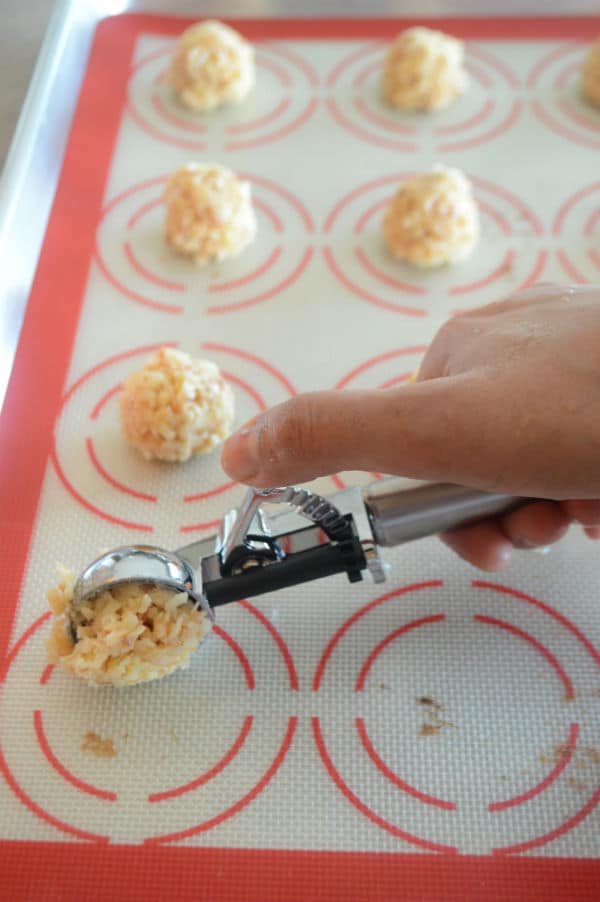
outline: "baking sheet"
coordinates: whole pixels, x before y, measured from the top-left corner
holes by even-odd
[[[240,23],[241,30],[258,43],[258,91],[244,108],[216,114],[203,129],[173,105],[160,77],[180,22],[131,16],[105,22],[98,32],[28,313],[5,415],[3,471],[10,478],[1,562],[7,601],[0,634],[6,655],[0,720],[2,849],[13,899],[60,872],[54,898],[72,898],[93,881],[97,898],[128,898],[143,879],[145,896],[161,898],[167,878],[185,895],[205,876],[207,898],[247,898],[250,878],[257,898],[366,898],[377,898],[480,899],[483,879],[489,900],[533,898],[592,899],[597,885],[599,773],[598,700],[600,696],[595,548],[575,533],[547,558],[522,554],[499,580],[483,581],[432,540],[389,554],[393,574],[385,595],[367,583],[351,587],[341,578],[232,606],[219,616],[219,627],[186,673],[124,693],[93,691],[44,666],[44,596],[56,559],[80,568],[100,547],[143,539],[170,547],[206,532],[242,491],[225,483],[214,458],[175,470],[139,461],[119,440],[115,391],[125,374],[159,343],[170,342],[220,362],[236,394],[239,420],[302,389],[389,386],[411,374],[439,323],[457,309],[496,298],[536,279],[591,281],[597,271],[597,190],[593,165],[600,141],[600,118],[579,102],[575,81],[590,23],[460,22],[445,27],[467,38],[472,89],[460,102],[431,120],[389,115],[378,103],[375,80],[385,38],[401,27],[396,23]],[[400,179],[438,160],[463,168],[474,182],[483,217],[483,244],[473,259],[446,273],[420,275],[386,259],[379,237],[380,208]],[[166,174],[195,157],[222,161],[251,179],[259,220],[260,240],[238,260],[199,272],[165,252],[160,239],[160,190]],[[80,751],[88,730],[113,740],[117,755],[102,761]],[[32,843],[45,866],[32,876],[19,868]],[[77,884],[69,865],[75,840],[87,882]],[[323,492],[360,477],[343,474],[316,486]],[[25,466],[22,451],[24,434],[34,436]],[[129,876],[117,865],[128,848]]]

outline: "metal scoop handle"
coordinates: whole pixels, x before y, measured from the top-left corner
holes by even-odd
[[[363,497],[376,543],[384,547],[391,547],[461,526],[471,525],[490,517],[508,512],[531,500],[508,495],[488,493],[452,484],[438,483],[426,483],[407,489],[403,479],[388,478],[371,484],[364,492]]]
[[[213,607],[338,573],[346,573],[351,582],[360,579],[362,571],[368,570],[376,583],[386,579],[386,569],[378,554],[377,546],[393,546],[459,526],[469,525],[491,516],[506,512],[526,503],[526,499],[488,493],[449,484],[407,484],[406,480],[391,478],[371,485],[365,491],[357,487],[345,489],[324,498],[294,487],[266,490],[249,489],[235,520],[217,551],[206,556],[204,545],[195,544],[179,550],[179,554],[193,564],[199,558],[203,589]],[[274,516],[267,521],[269,540],[278,548],[286,550],[276,559],[262,562],[262,549],[253,544],[260,536],[247,536],[251,541],[244,541],[245,532],[254,515],[259,511],[261,501],[290,503],[295,510]],[[327,536],[330,541],[323,542],[323,529],[319,519],[321,509],[345,524],[348,536]],[[299,525],[298,513],[308,515],[307,505],[301,502],[305,493],[308,497],[313,526],[304,528]],[[235,556],[235,567],[227,566]]]
[[[352,581],[360,579],[362,570],[368,570],[376,583],[385,579],[385,568],[378,556],[377,546],[393,546],[460,526],[465,526],[518,507],[530,499],[488,493],[449,484],[424,484],[408,487],[403,479],[390,478],[373,484],[363,491],[357,487],[345,489],[327,498],[293,487],[260,491],[250,489],[231,530],[225,535],[208,537],[172,552],[149,546],[122,546],[106,553],[87,566],[74,585],[73,608],[107,588],[124,583],[145,581],[185,592],[209,614],[207,601],[214,606],[342,572]],[[261,500],[291,505],[295,509],[263,521],[267,529],[262,535],[246,536],[247,528],[261,512]],[[266,561],[264,545],[268,550],[274,547],[284,552]],[[227,566],[236,548],[242,555],[235,568]],[[196,575],[202,575],[202,590],[197,590]],[[302,516],[313,521],[310,527],[302,526]]]

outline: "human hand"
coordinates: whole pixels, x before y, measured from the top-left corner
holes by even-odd
[[[494,520],[448,532],[443,539],[464,558],[482,569],[496,570],[508,561],[512,548],[545,547],[563,536],[572,520],[582,524],[590,538],[600,538],[600,464],[600,286],[564,287],[542,284],[507,299],[460,315],[446,322],[434,338],[422,362],[416,383],[387,390],[314,392],[300,395],[256,417],[225,443],[221,459],[224,470],[234,479],[257,486],[297,483],[345,469],[372,470],[419,479],[457,483],[486,490],[542,499]]]

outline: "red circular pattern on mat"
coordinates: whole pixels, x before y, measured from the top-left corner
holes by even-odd
[[[175,346],[172,341],[120,353],[104,360],[85,373],[68,389],[62,402],[52,459],[58,477],[73,498],[95,516],[135,531],[152,532],[165,515],[165,502],[172,508],[174,481],[178,495],[180,520],[176,527],[183,533],[187,533],[216,528],[221,520],[213,517],[189,520],[194,505],[210,503],[212,499],[239,487],[235,482],[223,480],[215,458],[207,458],[201,471],[205,479],[216,482],[201,491],[185,489],[185,468],[160,464],[150,465],[140,459],[140,466],[132,468],[129,450],[120,434],[117,397],[122,378],[140,364],[132,365],[110,380],[108,371],[140,356],[146,357],[163,346]],[[217,360],[225,379],[236,391],[238,402],[243,399],[248,409],[238,409],[238,419],[244,421],[284,397],[296,394],[289,379],[274,366],[256,355],[239,348],[215,342],[201,344],[198,356]],[[76,394],[83,390],[92,395],[85,403],[89,410],[87,432],[79,427],[70,433],[67,459],[75,462],[67,463],[61,450],[60,425],[66,409]],[[262,389],[254,386],[265,386],[269,391],[269,403]],[[115,441],[122,442],[122,456],[115,447]],[[134,509],[138,516],[134,518],[123,514]],[[77,446],[75,451],[72,436],[79,436]],[[111,424],[112,433],[106,431],[106,420]],[[89,480],[90,473],[100,479]],[[119,470],[119,461],[125,469]]]
[[[543,230],[539,217],[516,196],[499,185],[478,177],[472,177],[477,202],[483,223],[483,234],[478,247],[468,260],[444,271],[441,282],[435,269],[423,270],[393,258],[386,248],[379,221],[398,186],[413,176],[414,172],[402,172],[376,178],[350,191],[336,203],[325,219],[323,230],[328,239],[322,251],[330,272],[351,294],[375,306],[407,316],[422,317],[433,312],[432,299],[451,298],[458,295],[477,295],[477,302],[497,299],[481,294],[497,283],[506,283],[505,293],[529,286],[541,274],[547,259],[547,250],[543,248],[524,248],[518,237],[525,230],[537,242],[542,240]],[[355,235],[356,245],[349,247],[349,234]]]
[[[170,110],[162,97],[155,91],[151,97],[151,101],[152,105],[158,114],[169,123],[185,131],[199,134],[206,135],[208,128],[204,125],[188,122]],[[159,84],[165,79],[160,79],[155,83]],[[201,143],[200,148],[205,147]]]
[[[318,716],[311,718],[315,743],[322,761],[331,779],[344,796],[362,815],[382,829],[399,839],[410,844],[431,852],[439,852],[449,854],[457,854],[458,848],[425,839],[397,826],[379,815],[353,792],[344,780],[335,765],[327,749]]]
[[[108,843],[110,838],[105,835],[97,834],[82,830],[70,824],[55,817],[34,801],[23,789],[12,774],[0,747],[0,770],[7,784],[19,801],[35,816],[46,823],[62,832],[82,840],[97,843]]]
[[[55,755],[46,736],[43,725],[42,712],[37,708],[33,714],[35,732],[39,747],[50,765],[65,781],[69,783],[81,792],[88,794],[105,801],[117,801],[117,794],[113,792],[100,789],[86,782],[81,780],[74,775],[63,765]]]
[[[212,630],[213,633],[223,640],[233,653],[237,659],[243,671],[248,690],[254,690],[256,686],[254,674],[249,661],[241,646],[233,639],[229,633],[221,628],[218,624],[214,624]]]
[[[418,151],[418,146],[415,142],[402,141],[374,134],[362,125],[358,123],[342,109],[335,97],[328,97],[324,103],[334,122],[359,139],[382,148],[390,149],[402,153],[411,153]],[[365,116],[361,116],[359,120],[361,123]]]
[[[313,677],[312,690],[316,691],[320,689],[328,663],[335,649],[348,630],[366,615],[378,606],[408,593],[444,586],[443,580],[436,579],[404,586],[390,591],[363,606],[353,613],[338,629],[327,643],[319,661]]]
[[[259,267],[242,277],[231,281],[213,284],[209,285],[208,291],[211,293],[227,291],[244,285],[268,271],[271,267],[279,258],[282,252],[282,246],[278,245],[269,256]]]
[[[576,814],[554,829],[542,835],[526,841],[509,846],[493,849],[492,853],[498,855],[517,854],[539,848],[564,835],[577,826],[593,811],[600,802],[600,787],[591,796],[585,805],[576,812]]]
[[[582,631],[572,623],[569,619],[545,602],[533,596],[510,587],[484,580],[477,579],[472,581],[472,586],[479,589],[489,590],[493,592],[511,597],[535,608],[551,618],[574,637],[582,646],[598,667],[600,669],[600,653]]]
[[[142,265],[136,257],[129,241],[125,241],[123,246],[127,260],[136,272],[152,284],[160,288],[165,288],[171,291],[181,292],[185,291],[185,285],[179,282],[175,282],[164,279],[158,276]]]
[[[571,128],[562,124],[539,100],[533,100],[531,105],[538,119],[554,132],[569,141],[583,145],[596,150],[600,148],[600,140],[593,140],[584,135],[578,134]]]
[[[416,127],[407,125],[397,122],[391,121],[370,109],[362,96],[354,99],[353,104],[359,116],[387,131],[404,135],[412,135],[416,134]]]
[[[313,718],[313,729],[318,750],[329,775],[347,800],[365,816],[387,832],[411,844],[431,851],[446,852],[458,852],[455,847],[432,841],[400,827],[379,815],[349,787],[336,767],[325,743],[318,719]],[[354,722],[362,749],[376,768],[391,785],[417,801],[444,811],[454,812],[457,807],[456,803],[442,799],[417,789],[391,770],[376,751],[370,738],[364,718],[356,718]],[[436,580],[408,586],[381,596],[357,611],[342,625],[327,646],[319,664],[313,682],[313,689],[319,688],[327,663],[339,641],[357,621],[383,603],[394,600],[402,595],[413,591],[441,587],[444,583]],[[358,672],[354,687],[354,692],[362,692],[370,670],[376,659],[391,643],[422,627],[437,625],[446,619],[446,615],[442,613],[430,615],[405,623],[384,637],[368,654]]]
[[[313,734],[320,758],[334,784],[355,809],[385,832],[403,841],[424,849],[449,853],[458,850],[453,845],[432,840],[381,814],[360,791],[351,787],[336,761],[337,756],[327,746],[326,717],[312,717]],[[419,803],[450,817],[462,810],[461,803],[428,793],[406,781],[388,765],[378,751],[370,734],[367,717],[350,713],[349,727],[369,762],[395,790]],[[234,803],[210,818],[164,835],[147,837],[147,843],[171,842],[207,831],[233,816],[253,801],[274,777],[290,747],[297,724],[297,717],[287,717],[287,726],[273,758],[260,779]],[[250,742],[256,718],[249,713],[243,719],[228,747],[208,770],[177,786],[151,793],[145,797],[153,805],[160,802],[174,803],[177,798],[199,789],[232,765],[239,752]],[[493,611],[504,597],[549,618],[582,646],[596,668],[600,668],[600,653],[580,630],[563,615],[539,599],[503,585],[474,579],[472,585],[475,590],[492,592],[497,598]],[[542,780],[511,798],[487,803],[487,810],[496,818],[540,799],[571,767],[581,728],[577,722],[571,722],[564,753]],[[338,629],[326,645],[314,674],[313,690],[320,689],[332,656],[343,637],[369,613],[383,604],[423,590],[442,588],[442,580],[431,580],[398,588],[376,598],[353,613]],[[54,772],[74,788],[102,804],[118,802],[118,794],[81,780],[65,767],[52,750],[45,731],[41,705],[33,701],[32,714],[40,751]],[[505,619],[475,613],[473,622],[499,628],[543,657],[562,683],[566,697],[573,696],[574,686],[560,661],[530,628],[526,629]],[[418,629],[439,626],[451,613],[426,615],[396,628],[368,651],[363,663],[356,662],[355,690],[361,693],[367,686],[370,671],[376,660],[391,644]],[[493,849],[494,854],[514,854],[542,846],[572,829],[586,817],[600,801],[600,790],[595,790],[583,805],[562,823],[541,835]],[[61,830],[82,839],[98,842],[108,842],[108,837],[86,831],[56,818],[22,789],[4,756],[0,754],[0,768],[13,792],[37,816]],[[290,688],[298,689],[298,679],[291,655],[281,636],[262,612],[247,601],[240,605],[265,628],[275,642],[287,672]],[[240,663],[247,688],[258,692],[250,661],[236,640],[217,626],[217,635],[226,642]],[[45,614],[27,629],[14,645],[9,655],[7,671],[50,615]],[[53,667],[45,667],[37,682],[45,691]]]
[[[568,253],[563,249],[557,249],[555,255],[562,269],[572,283],[579,285],[585,284],[589,281],[572,261],[569,257]]]
[[[579,729],[578,723],[573,723],[570,727],[568,739],[564,747],[564,752],[555,765],[542,781],[527,791],[515,797],[501,801],[490,803],[488,807],[489,812],[502,811],[529,801],[546,789],[557,780],[570,762],[572,758],[576,746]]]
[[[258,237],[237,259],[210,264],[203,268],[196,267],[192,260],[181,257],[167,247],[162,234],[162,195],[167,176],[160,176],[137,183],[116,195],[105,207],[98,232],[95,259],[101,273],[117,292],[135,303],[162,313],[181,315],[186,310],[198,310],[210,315],[234,312],[269,300],[288,289],[302,276],[313,256],[313,246],[298,246],[282,239],[286,221],[288,238],[297,229],[303,235],[314,232],[314,222],[306,207],[290,190],[262,176],[241,172],[237,176],[250,182],[253,189],[253,205],[259,217]],[[216,268],[219,276],[214,278]]]
[[[429,116],[390,108],[380,96],[379,79],[387,43],[373,42],[353,50],[334,66],[325,82],[331,91],[325,102],[326,107],[335,122],[359,140],[398,152],[409,153],[419,150],[424,137],[432,140],[438,153],[460,151],[486,143],[503,134],[513,126],[522,112],[523,104],[520,98],[510,99],[515,89],[519,87],[519,79],[510,66],[488,50],[473,43],[467,43],[467,68],[471,77],[470,89],[446,108]]]
[[[496,54],[480,46],[467,42],[466,48],[467,62],[467,69],[471,64],[472,57],[476,59],[482,64],[496,71],[501,78],[507,83],[510,88],[517,89],[520,85],[520,81],[519,77],[515,71],[509,64]]]
[[[250,149],[286,137],[304,125],[314,114],[318,106],[318,100],[315,98],[311,98],[307,102],[303,109],[292,121],[278,129],[265,136],[242,140],[228,142],[225,146],[225,150],[229,151],[244,150]]]
[[[151,532],[154,528],[146,523],[128,520],[105,511],[92,502],[86,499],[75,486],[61,464],[57,446],[56,433],[51,454],[51,460],[57,475],[63,485],[75,500],[93,514],[112,523],[134,530]],[[96,365],[77,379],[64,395],[57,420],[57,427],[68,404],[76,393],[92,378],[107,368],[142,354],[147,355],[157,350],[162,345],[151,345],[119,353]],[[90,447],[84,438],[86,454],[92,465],[105,479],[122,493],[141,495],[109,475],[99,463],[92,445],[92,455],[89,454]],[[108,399],[116,396],[116,391],[113,386],[95,405],[90,415],[90,420],[97,419],[99,411],[103,409]],[[151,501],[153,496],[146,494],[144,500]],[[174,347],[174,343],[166,343],[162,346]]]
[[[517,98],[512,103],[508,111],[498,124],[479,135],[465,139],[461,141],[453,141],[445,143],[441,143],[437,149],[440,153],[445,153],[461,151],[477,147],[492,140],[504,134],[511,129],[518,120],[523,110],[523,102]],[[481,117],[477,117],[474,122],[479,125],[482,120]],[[473,126],[473,121],[470,121],[469,126]],[[495,107],[490,107],[491,111]]]
[[[571,635],[583,648],[600,669],[600,653],[582,631],[561,613],[542,600],[513,588],[483,580],[472,580],[472,586],[477,589],[486,590],[524,603],[552,619]],[[553,829],[539,836],[511,845],[493,849],[493,854],[515,854],[538,848],[567,833],[587,817],[600,802],[600,788],[593,793],[585,804],[573,815]],[[539,795],[558,779],[570,763],[579,732],[579,726],[571,723],[567,749],[566,762],[559,761],[555,767],[540,784],[516,799],[513,804],[519,804]],[[557,672],[563,683],[567,697],[573,692],[571,681],[559,674],[562,669],[559,664]],[[507,802],[492,804],[491,810],[498,811],[513,807],[512,800]],[[541,651],[550,663],[553,656],[546,648],[542,652],[541,647],[536,650]]]
[[[600,149],[600,111],[582,96],[580,75],[587,47],[579,42],[569,42],[553,49],[540,58],[531,69],[527,79],[527,86],[533,90],[537,90],[538,95],[531,98],[531,107],[537,119],[558,136],[572,143],[596,150]]]
[[[362,691],[365,687],[365,683],[370,670],[378,656],[386,649],[388,645],[407,633],[424,626],[435,624],[446,620],[446,615],[442,613],[420,618],[405,624],[395,630],[378,643],[365,660],[357,677],[354,689],[356,693]]]
[[[2,750],[0,742],[0,770],[8,786],[16,797],[33,815],[61,832],[92,843],[108,843],[110,837],[83,830],[56,817],[35,801],[22,787],[12,772]],[[2,674],[2,682],[5,682],[12,666],[31,638],[51,618],[51,613],[48,611],[39,617],[24,631],[11,648],[7,656]],[[71,785],[77,779],[69,773]],[[89,784],[85,784],[88,789],[96,789]],[[80,785],[77,790],[83,791]],[[57,769],[52,762],[51,767]],[[44,675],[49,668],[45,668]],[[101,791],[94,791],[94,795]],[[35,736],[38,741],[40,736]],[[62,774],[63,780],[66,775]]]
[[[594,182],[584,186],[575,192],[562,203],[554,219],[552,226],[553,235],[561,238],[562,246],[555,250],[555,256],[561,268],[570,281],[576,284],[585,284],[597,281],[600,261],[597,249],[599,236],[600,210],[598,205],[600,197],[600,182]]]
[[[261,126],[269,123],[275,119],[282,113],[286,111],[291,102],[289,97],[284,97],[276,107],[272,111],[253,121],[227,127],[225,131],[229,134],[241,134],[252,131]]]
[[[375,263],[370,260],[362,247],[355,247],[354,252],[355,257],[366,273],[377,281],[386,286],[409,294],[414,294],[421,295],[426,294],[427,290],[424,286],[418,285],[414,285],[408,282],[392,276],[380,270]],[[333,263],[332,258],[327,258],[331,269],[339,276],[339,271]],[[387,200],[383,203],[387,204]]]
[[[171,55],[173,44],[159,48],[147,54],[133,66],[131,84],[126,103],[127,112],[136,126],[156,140],[180,149],[201,152],[213,147],[230,151],[240,150],[277,141],[300,128],[314,114],[317,104],[316,98],[310,97],[305,101],[300,100],[302,92],[308,87],[312,93],[318,82],[318,77],[312,65],[298,53],[283,46],[269,42],[260,45],[255,58],[260,90],[252,91],[245,104],[228,106],[206,113],[194,113],[181,104],[169,86],[165,58]],[[249,103],[259,108],[250,118],[246,118]]]
[[[393,301],[386,301],[372,291],[366,290],[347,276],[343,268],[337,261],[333,249],[327,245],[323,250],[324,258],[330,271],[335,277],[339,283],[357,297],[377,307],[397,313],[413,317],[422,317],[427,315],[426,311],[422,309]],[[418,288],[407,285],[404,290],[417,294],[421,293]],[[368,275],[374,275],[373,268],[367,269]],[[377,280],[382,281],[380,273]],[[392,279],[387,280],[388,286]]]
[[[456,803],[434,797],[417,789],[403,780],[388,767],[376,751],[366,729],[363,718],[356,718],[355,723],[357,732],[362,745],[367,754],[377,769],[394,785],[399,789],[421,802],[444,810],[453,811],[457,808]]]
[[[406,820],[400,827],[381,816],[347,784],[326,746],[319,719],[314,719],[313,726],[317,748],[329,775],[349,802],[366,817],[379,825],[382,829],[418,846],[437,848],[438,842],[429,846],[430,840],[406,830]],[[571,765],[581,727],[577,722],[571,722],[564,752],[545,777],[529,788],[508,799],[487,803],[487,810],[498,816],[538,799],[558,781]],[[473,621],[482,625],[500,628],[520,642],[524,642],[543,658],[558,678],[563,688],[563,699],[568,700],[575,697],[574,685],[560,660],[534,633],[512,622],[481,614],[473,614]],[[403,793],[430,806],[454,812],[460,808],[460,804],[425,793],[408,783],[387,765],[375,749],[369,736],[366,717],[356,717],[354,724],[362,748],[385,779]],[[497,584],[477,580],[472,583],[473,588],[490,591],[530,607],[552,620],[581,644],[596,664],[600,668],[600,654],[581,631],[565,617],[540,600],[514,589]],[[341,640],[365,616],[383,603],[396,599],[408,592],[442,586],[441,580],[404,587],[375,599],[351,615],[342,625],[326,645],[313,678],[313,690],[320,690],[331,658]],[[445,614],[431,614],[401,625],[378,642],[360,665],[360,661],[353,665],[356,692],[363,692],[374,660],[393,642],[418,628],[438,624],[447,619]],[[492,850],[496,854],[511,854],[539,847],[566,833],[583,820],[600,801],[600,791],[596,791],[580,809],[561,824],[543,835]]]
[[[92,438],[88,436],[86,439],[86,451],[94,468],[105,481],[122,493],[127,494],[140,500],[147,501],[154,503],[158,501],[157,496],[137,491],[128,487],[110,475],[100,462],[94,447]]]
[[[238,604],[250,613],[254,618],[258,620],[261,624],[271,636],[275,643],[282,657],[287,671],[290,687],[293,690],[298,690],[299,686],[298,677],[294,663],[288,647],[279,632],[268,618],[253,604],[246,600],[241,600]]]
[[[145,838],[145,842],[168,842],[180,837],[207,831],[240,811],[253,801],[268,784],[281,765],[291,745],[297,723],[297,717],[288,717],[283,739],[277,746],[275,756],[260,779],[234,804],[212,818],[177,833]],[[248,714],[229,748],[210,769],[182,785],[146,795],[147,801],[152,804],[174,800],[207,784],[232,764],[244,745],[251,741],[251,729],[256,721],[255,715]],[[44,725],[43,711],[38,706],[32,710],[33,730],[40,752],[57,775],[74,789],[102,803],[119,801],[118,794],[95,786],[77,777],[61,762],[52,749]],[[0,749],[0,771],[17,797],[33,814],[60,830],[81,839],[97,842],[109,842],[109,837],[84,830],[58,819],[26,793],[13,774]],[[277,630],[264,614],[248,601],[239,602],[253,619],[257,621],[273,641],[286,669],[291,689],[298,689],[298,678],[288,647]],[[225,643],[239,663],[248,690],[256,690],[256,681],[250,661],[239,643],[226,631],[216,624],[212,631]],[[46,612],[29,627],[14,644],[7,658],[4,678],[29,641],[50,618],[50,612]],[[46,665],[37,683],[45,689],[55,665]]]
[[[540,80],[545,71],[549,69],[555,62],[564,60],[565,56],[570,56],[573,52],[581,50],[580,42],[566,43],[562,43],[558,46],[547,52],[533,65],[526,78],[526,86],[531,89],[537,87]]]
[[[552,225],[552,233],[557,236],[563,232],[567,220],[576,210],[581,203],[600,191],[600,182],[594,182],[581,188],[567,199],[561,206],[556,216]],[[600,210],[594,205],[590,215],[588,216],[583,230],[586,237],[591,237],[593,231],[600,217]]]
[[[439,127],[435,129],[435,133],[439,136],[445,136],[451,134],[455,134],[475,126],[486,119],[489,114],[493,111],[495,104],[494,99],[487,98],[483,103],[480,109],[470,117],[452,125],[443,127]]]
[[[497,627],[505,630],[515,636],[526,642],[545,658],[548,664],[552,667],[564,686],[564,697],[568,702],[574,698],[574,693],[573,684],[562,666],[553,654],[538,640],[533,636],[513,624],[491,617],[484,615],[476,614],[473,619],[477,622]]]
[[[243,301],[219,305],[213,305],[207,308],[207,314],[226,313],[250,307],[263,302],[269,300],[289,288],[301,277],[308,266],[313,256],[313,250],[310,246],[305,251],[299,262],[289,275],[274,286],[249,298],[244,299]]]
[[[231,763],[242,747],[251,729],[253,721],[253,715],[248,715],[243,722],[242,727],[232,745],[222,758],[217,763],[217,764],[201,775],[185,784],[172,789],[157,793],[149,794],[147,798],[150,803],[155,803],[178,797],[188,792],[195,790],[215,777]]]
[[[218,815],[214,817],[188,828],[171,833],[148,838],[143,841],[147,844],[158,844],[178,841],[207,831],[217,826],[238,813],[257,798],[270,782],[279,769],[291,745],[297,725],[298,717],[289,717],[288,726],[278,751],[268,769],[250,791],[237,802]]]
[[[574,104],[572,100],[566,99],[562,99],[557,102],[558,107],[564,115],[574,123],[600,136],[600,118],[592,120],[581,113]]]

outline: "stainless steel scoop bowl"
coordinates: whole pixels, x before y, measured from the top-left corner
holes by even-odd
[[[112,549],[91,562],[83,571],[75,582],[73,594],[73,605],[75,609],[85,602],[91,600],[103,591],[122,585],[133,583],[149,583],[159,587],[179,592],[186,591],[192,602],[203,610],[212,618],[213,614],[204,595],[197,590],[195,575],[191,564],[177,554],[158,547],[147,545],[124,545]]]

